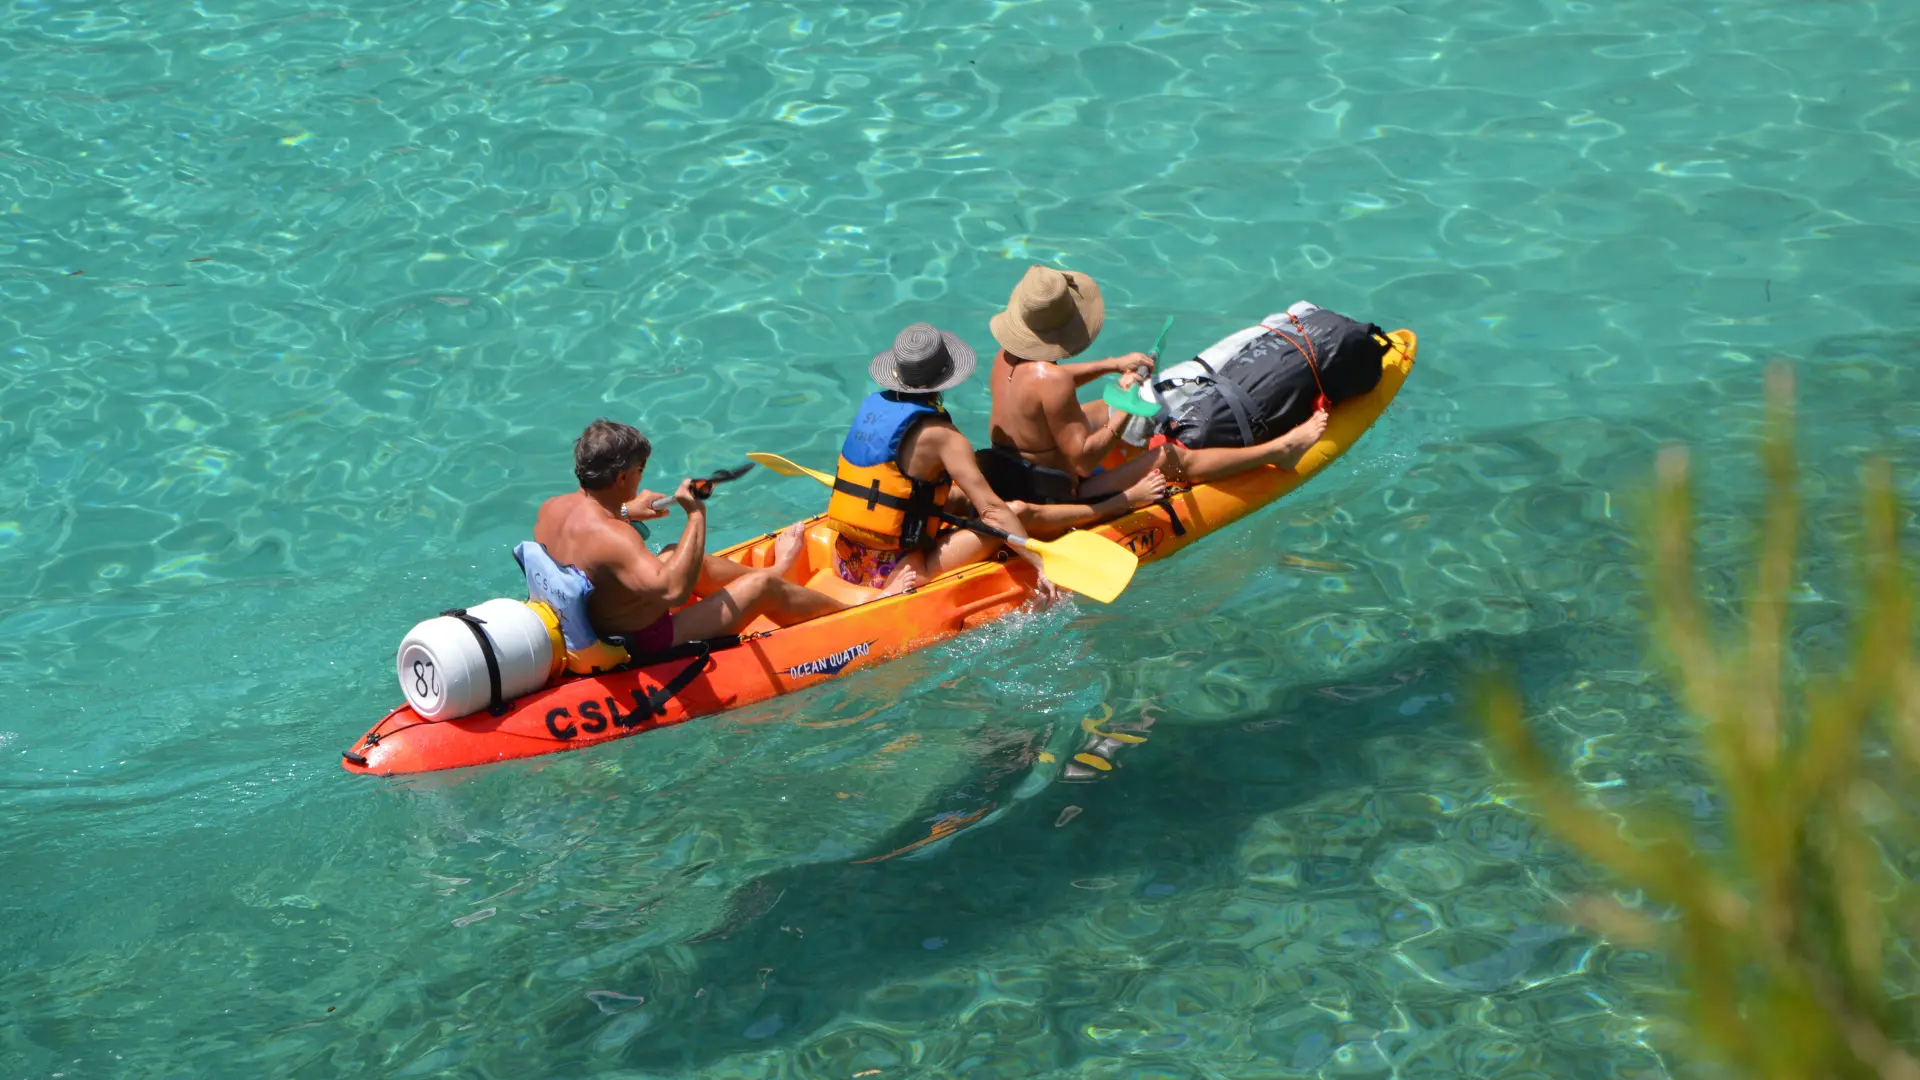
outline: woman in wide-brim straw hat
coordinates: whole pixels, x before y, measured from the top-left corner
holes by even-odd
[[[1325,413],[1287,434],[1255,447],[1190,449],[1157,439],[1146,451],[1109,470],[1100,469],[1128,416],[1099,402],[1079,404],[1076,388],[1112,372],[1128,387],[1152,373],[1153,361],[1142,353],[1062,364],[1089,348],[1104,323],[1105,305],[1098,283],[1084,274],[1033,264],[1012,291],[1005,309],[991,318],[990,330],[1002,348],[991,366],[991,447],[978,453],[978,466],[993,489],[1013,506],[1033,536],[1043,539],[1108,520],[1165,497],[1168,476],[1181,483],[1206,482],[1266,463],[1290,466],[1325,430]]]
[[[1091,361],[1062,363],[1088,349],[1104,324],[1105,304],[1099,284],[1085,274],[1033,264],[1012,290],[1005,308],[990,319],[990,332],[1002,348],[991,366],[990,448],[978,454],[980,468],[1000,497],[1017,502],[1023,521],[1041,538],[1116,517],[1133,506],[1148,504],[1164,496],[1166,483],[1157,468],[1159,452],[1135,460],[1112,471],[1094,475],[1116,439],[1126,414],[1109,415],[1104,403],[1079,404],[1074,393],[1078,387],[1110,373],[1120,373],[1130,386],[1139,368],[1152,369],[1152,360],[1140,353]]]
[[[1011,293],[1006,309],[992,317],[989,327],[994,337],[1011,356],[1034,361],[1059,361],[1076,355],[1088,348],[1103,326],[1105,310],[1101,289],[1091,277],[1035,265],[1030,267]],[[1112,361],[1100,361],[1098,375],[1117,370]]]

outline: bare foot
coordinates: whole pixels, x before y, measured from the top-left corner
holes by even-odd
[[[1159,469],[1154,469],[1123,492],[1130,509],[1135,509],[1152,504],[1165,497],[1168,485],[1167,479]]]
[[[774,551],[774,559],[771,568],[775,575],[783,578],[787,577],[804,549],[804,529],[802,523],[795,523],[781,532],[776,540]]]
[[[1267,444],[1270,449],[1272,462],[1284,468],[1293,468],[1302,456],[1317,443],[1328,427],[1329,415],[1323,411],[1316,411],[1307,421]]]
[[[898,595],[921,584],[921,577],[916,567],[910,563],[901,563],[893,573],[881,593],[882,597]]]
[[[1190,463],[1188,456],[1191,452],[1179,444],[1169,441],[1161,447],[1161,460],[1159,469],[1172,483],[1187,484],[1191,482],[1189,473]]]

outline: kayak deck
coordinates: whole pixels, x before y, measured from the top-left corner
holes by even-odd
[[[1032,564],[1001,552],[996,559],[960,568],[896,596],[870,599],[878,594],[840,581],[833,570],[834,533],[822,515],[808,520],[806,544],[791,577],[858,606],[784,628],[760,617],[742,631],[739,642],[641,666],[596,675],[567,676],[508,704],[499,716],[484,712],[457,719],[427,721],[404,705],[388,714],[342,756],[346,770],[384,775],[442,770],[571,750],[786,695],[936,643],[1009,614],[1032,596],[1036,576]],[[1163,503],[1145,507],[1092,530],[1128,547],[1144,563],[1164,558],[1291,492],[1345,452],[1384,413],[1410,372],[1418,346],[1413,332],[1398,329],[1383,362],[1382,379],[1373,391],[1335,406],[1326,433],[1292,470],[1265,466],[1219,481],[1176,491]],[[715,553],[746,566],[771,566],[776,534],[768,534]]]

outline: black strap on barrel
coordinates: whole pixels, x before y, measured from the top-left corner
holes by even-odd
[[[472,615],[464,607],[442,611],[443,616],[457,619],[469,627],[480,647],[487,668],[490,692],[488,710],[491,715],[502,716],[507,710],[507,706],[503,699],[500,666],[492,643],[484,628],[484,620]]]

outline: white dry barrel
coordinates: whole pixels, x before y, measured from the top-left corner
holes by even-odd
[[[458,618],[443,615],[417,624],[404,638],[397,653],[397,669],[402,691],[413,710],[425,720],[454,719],[482,710],[489,705],[490,685],[486,660],[472,627]],[[547,626],[536,612],[523,601],[495,598],[466,610],[482,621],[499,665],[503,701],[509,701],[545,685],[554,670],[554,647]]]

